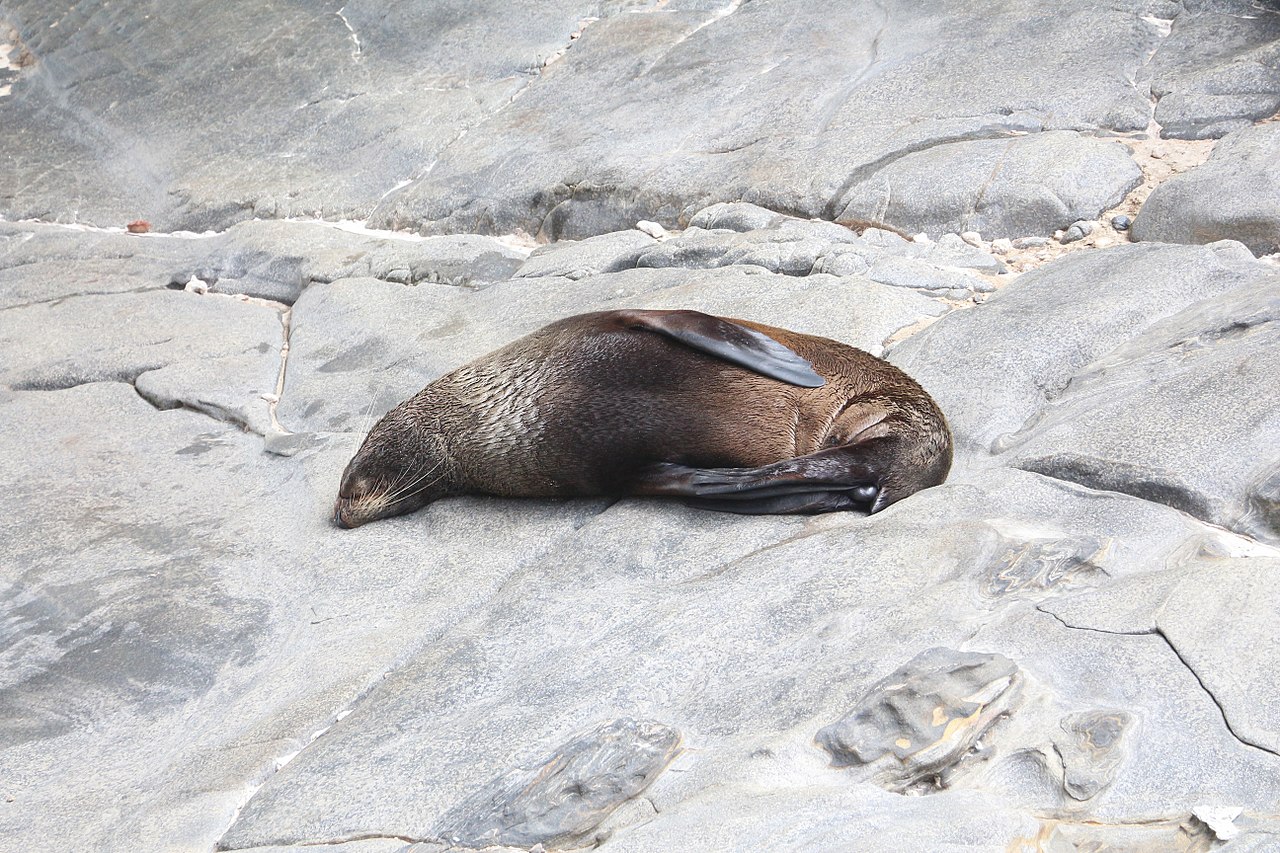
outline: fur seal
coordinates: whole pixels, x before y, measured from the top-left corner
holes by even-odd
[[[627,309],[584,314],[562,319],[440,378],[386,414],[370,432],[342,476],[332,520],[343,528],[413,511],[443,497],[471,493],[518,497],[609,495],[664,495],[684,498],[695,507],[747,513],[814,513],[856,508],[876,512],[917,491],[943,482],[952,464],[952,439],[944,416],[927,393],[901,370],[861,350],[824,338],[698,312]]]

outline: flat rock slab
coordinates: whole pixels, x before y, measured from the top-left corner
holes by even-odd
[[[450,825],[468,825],[458,805],[484,801],[493,779],[536,767],[561,743],[617,714],[643,715],[680,731],[687,749],[645,792],[659,816],[703,802],[734,812],[742,795],[784,785],[800,803],[799,783],[819,802],[839,779],[857,800],[876,803],[878,786],[858,786],[855,770],[834,766],[815,738],[821,728],[904,678],[892,674],[915,653],[940,645],[939,664],[912,669],[979,673],[973,677],[921,674],[909,730],[892,712],[858,718],[871,736],[904,751],[900,738],[935,733],[955,749],[935,769],[955,765],[927,787],[943,800],[993,791],[1055,810],[1105,788],[1091,814],[1161,816],[1189,813],[1196,790],[1174,780],[1189,772],[1222,796],[1263,809],[1280,791],[1266,776],[1280,759],[1233,739],[1211,698],[1163,640],[1146,635],[1122,646],[1106,634],[1071,629],[1031,606],[1138,574],[1159,573],[1194,558],[1200,541],[1231,546],[1231,538],[1154,503],[1094,492],[1004,468],[932,489],[872,518],[752,519],[744,525],[655,502],[626,501],[610,509],[508,585],[495,599],[381,683],[358,707],[271,779],[246,807],[222,844],[229,848],[388,833],[426,840],[439,838],[442,814]],[[597,830],[624,838],[641,812],[622,810]],[[991,577],[1053,577],[1045,587],[992,587]],[[1059,759],[1053,743],[1069,737],[1078,747]],[[706,614],[715,613],[717,642],[706,641]],[[911,829],[938,840],[948,831],[935,825]],[[977,756],[964,737],[985,731]],[[1158,691],[1137,688],[1151,679],[1165,680]],[[624,551],[607,546],[626,530]],[[946,695],[941,714],[927,697]],[[985,624],[980,642],[963,639]],[[1033,785],[1027,755],[1037,755]],[[1086,652],[1091,668],[1072,662]],[[1140,731],[1124,721],[1141,716]]]
[[[128,234],[121,230],[75,230],[39,223],[0,223],[0,307],[60,299],[65,296],[152,289],[164,286],[180,289],[191,283],[220,295],[246,295],[291,305],[309,285],[360,275],[410,285],[424,282],[471,288],[510,277],[523,263],[527,253],[486,237],[468,235],[428,238],[346,230],[317,222],[244,222],[220,234]]]
[[[1093,220],[1105,209],[1115,206],[1142,181],[1142,173],[1126,148],[1118,142],[1089,138],[1064,130],[1003,138],[942,143],[900,157],[852,183],[837,203],[837,219],[867,218],[934,235],[978,231],[987,239],[1051,233],[1078,220]]]
[[[895,0],[869,11],[858,3],[803,10],[770,1],[478,3],[465,12],[430,5],[388,9],[362,0],[283,11],[238,2],[193,12],[156,1],[103,9],[89,2],[10,0],[2,11],[20,62],[8,70],[0,103],[14,164],[0,176],[0,212],[10,219],[34,217],[119,226],[142,217],[159,230],[224,228],[245,219],[308,216],[361,219],[430,232],[510,233],[580,238],[625,228],[642,218],[677,226],[711,202],[744,200],[809,217],[869,216],[884,205],[913,233],[968,219],[1007,234],[1042,233],[1104,203],[1133,179],[1111,145],[1076,133],[1144,131],[1150,123],[1153,85],[1170,126],[1201,134],[1261,113],[1277,95],[1271,51],[1275,13],[1191,8],[1163,2],[1083,3],[1049,13],[1028,1],[991,11],[961,1],[927,7]],[[932,204],[909,210],[885,195],[888,180],[925,181],[959,159],[969,166],[945,175]],[[986,162],[1009,151],[997,178],[988,182]],[[216,81],[206,75],[210,66],[228,70]]]
[[[1271,4],[1228,2],[1186,4],[1187,10],[1171,9],[1160,16],[1172,14],[1169,36],[1155,54],[1144,73],[1149,75],[1152,94],[1158,99],[1154,115],[1164,137],[1183,139],[1216,138],[1280,111],[1280,11]]]
[[[1280,542],[1280,416],[1272,391],[1280,374],[1280,271],[1223,295],[1194,304],[1152,326],[1075,374],[1066,388],[1020,431],[1000,440],[1003,462],[1102,489],[1120,491],[1159,501],[1264,541]]]
[[[1073,255],[1021,277],[983,305],[952,314],[894,348],[888,357],[930,389],[948,416],[962,452],[1078,482],[1156,500],[1267,541],[1280,539],[1277,510],[1280,435],[1270,392],[1277,366],[1274,356],[1280,278],[1272,266],[1254,261],[1239,243],[1221,242],[1203,248],[1145,244]],[[964,364],[965,382],[953,381],[957,364]]]
[[[1206,163],[1169,179],[1156,188],[1143,205],[1131,228],[1135,240],[1201,244],[1228,238],[1243,243],[1256,255],[1280,252],[1280,123],[1273,122],[1236,131],[1221,139]]]
[[[1270,572],[1276,553],[1153,500],[1106,492],[1020,469],[1019,453],[1091,425],[1087,377],[1165,366],[1135,383],[1175,402],[1178,358],[1272,370],[1250,341],[1269,334],[1269,269],[1240,246],[1138,246],[1074,256],[1008,283],[987,302],[970,308],[856,275],[783,275],[756,264],[617,268],[623,259],[683,240],[625,233],[543,250],[528,262],[572,254],[562,266],[494,282],[396,281],[388,259],[414,243],[291,223],[245,223],[228,234],[194,238],[71,232],[29,224],[4,225],[5,272],[22,296],[0,313],[8,374],[0,395],[0,454],[8,483],[0,596],[0,743],[6,768],[0,831],[29,849],[279,849],[317,843],[379,853],[395,844],[437,853],[457,843],[681,849],[717,827],[739,847],[789,840],[818,849],[893,831],[919,849],[1053,837],[1067,844],[1143,843],[1156,848],[1209,830],[1190,816],[1205,796],[1243,807],[1242,840],[1267,839],[1280,776],[1266,669],[1250,673],[1190,612],[1202,600],[1236,642],[1264,647],[1273,601],[1243,580]],[[621,305],[687,307],[764,320],[874,348],[907,326],[946,315],[897,349],[918,348],[917,373],[953,411],[961,452],[951,480],[874,516],[746,517],[697,511],[666,500],[520,501],[463,497],[349,532],[328,522],[338,476],[374,415],[442,372],[563,314]],[[733,205],[705,214],[716,240],[748,249],[813,240],[956,274],[986,262],[950,240],[920,242]],[[295,287],[280,420],[297,434],[254,436],[232,406],[245,364],[265,381],[279,378],[286,305],[218,291],[235,281]],[[864,766],[833,761],[818,733],[847,717],[858,731],[841,741],[888,750]],[[1197,487],[1238,498],[1237,469],[1223,463]],[[1218,395],[1253,413],[1245,387],[1220,378]],[[185,290],[180,273],[217,270],[204,294]],[[76,268],[104,275],[99,294],[77,294]],[[1207,591],[1214,567],[1227,562],[1238,584]],[[1268,457],[1260,444],[1239,465],[1254,477]],[[1105,432],[1069,438],[1103,455]],[[162,344],[146,336],[165,327],[183,333]],[[64,264],[67,277],[43,279],[44,264]],[[92,764],[93,778],[60,770]]]

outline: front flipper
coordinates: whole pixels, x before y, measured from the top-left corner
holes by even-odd
[[[655,332],[697,350],[777,380],[801,387],[815,388],[825,385],[825,379],[814,371],[811,364],[791,349],[762,333],[718,317],[691,310],[634,310],[618,311],[620,321],[628,328]]]
[[[630,491],[634,494],[688,497],[691,505],[724,511],[769,514],[813,513],[855,508],[871,509],[879,496],[880,478],[875,469],[860,458],[864,454],[855,446],[841,446],[756,468],[698,468],[671,463],[655,465],[638,478]]]

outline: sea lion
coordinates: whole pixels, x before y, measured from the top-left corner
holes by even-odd
[[[814,513],[856,508],[876,512],[921,489],[943,482],[952,464],[952,439],[944,416],[927,393],[901,370],[861,350],[824,338],[694,311],[618,310],[578,315],[560,320],[441,377],[385,415],[370,432],[343,474],[332,518],[342,528],[412,511],[440,498],[471,492],[503,496],[670,495],[704,508],[750,513]]]

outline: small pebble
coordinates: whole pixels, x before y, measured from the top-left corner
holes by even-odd
[[[126,226],[129,233],[138,234],[148,233],[150,231],[151,225],[148,221],[139,219],[131,222]]]
[[[664,239],[667,235],[667,231],[658,223],[646,220],[637,221],[635,228],[658,240]]]
[[[202,295],[208,292],[209,287],[207,283],[196,276],[193,276],[186,284],[184,288],[185,291]]]
[[[991,248],[995,254],[1004,255],[1013,250],[1013,244],[1011,240],[1007,238],[1000,238],[992,241]]]
[[[1082,220],[1074,223],[1061,235],[1060,242],[1065,244],[1077,241],[1083,238],[1092,232],[1093,228],[1093,223]]]
[[[1050,239],[1045,237],[1023,237],[1012,240],[1012,244],[1013,248],[1024,249],[1042,247],[1050,245]]]
[[[982,238],[980,233],[975,231],[967,231],[960,234],[961,239],[972,246],[980,248],[982,247]]]
[[[1115,215],[1109,222],[1116,231],[1127,231],[1131,225],[1132,219],[1127,215]]]

